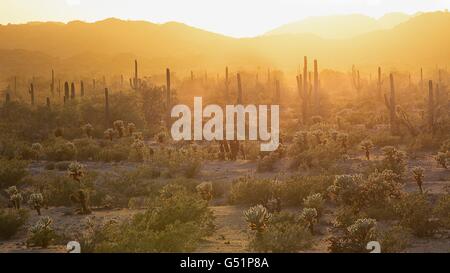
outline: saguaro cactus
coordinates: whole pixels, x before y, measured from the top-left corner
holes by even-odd
[[[84,83],[81,79],[80,84],[80,96],[83,97],[84,97]]]
[[[10,96],[9,92],[7,92],[5,98],[5,104],[9,104],[10,102]]]
[[[51,108],[51,104],[50,99],[48,96],[46,99],[46,105],[49,110]]]
[[[317,60],[314,60],[314,105],[316,114],[320,114],[320,90],[319,81],[318,68],[318,64]]]
[[[170,109],[171,103],[171,78],[170,69],[168,68],[166,68],[166,104],[168,109]]]
[[[360,71],[355,69],[355,66],[353,66],[352,69],[352,82],[355,89],[357,93],[357,95],[359,95],[362,88],[361,82],[360,79]]]
[[[64,102],[66,102],[69,98],[70,96],[69,91],[70,93],[69,89],[69,85],[67,81],[66,81],[64,85]]]
[[[242,89],[240,73],[237,73],[237,86],[238,90],[237,95],[237,104],[242,104]]]
[[[388,100],[386,93],[385,95],[384,95],[386,107],[388,108],[390,119],[390,126],[391,132],[394,136],[398,133],[398,125],[396,113],[396,104],[395,91],[394,78],[392,72],[390,75],[390,96]]]
[[[377,75],[378,73],[377,84],[377,98],[380,99],[381,99],[382,95],[382,89],[383,81],[381,71],[381,67],[378,67],[378,71]]]
[[[308,89],[308,67],[307,58],[308,57],[304,56],[304,60],[303,73],[303,92],[307,91]]]
[[[109,92],[108,88],[105,88],[105,122],[106,128],[109,128],[110,126],[110,118],[109,101]]]
[[[75,99],[76,93],[75,89],[75,85],[72,81],[71,86],[71,93],[70,97],[72,100]]]
[[[279,80],[276,80],[275,87],[275,93],[274,104],[280,104],[281,100],[280,84]]]
[[[55,82],[54,74],[54,70],[52,68],[52,78],[50,87],[52,96],[54,96]]]
[[[297,86],[302,105],[301,109],[302,113],[302,118],[303,124],[306,124],[307,123],[308,113],[308,99],[309,101],[308,93],[303,87],[303,80],[302,75],[298,75],[297,78]]]
[[[420,68],[420,87],[422,92],[424,89],[423,73],[423,70],[424,69]]]
[[[427,109],[428,117],[428,127],[431,132],[434,132],[435,128],[435,119],[436,111],[438,104],[438,103],[435,99],[435,94],[433,90],[433,83],[431,79],[429,82],[429,86],[428,105],[428,111]]]
[[[225,99],[228,100],[229,94],[229,71],[228,67],[226,67],[225,72]]]
[[[31,105],[34,105],[35,103],[35,98],[34,87],[33,83],[31,83],[29,88],[29,92],[31,101]]]
[[[134,75],[133,79],[130,79],[130,85],[133,90],[137,91],[141,89],[142,85],[142,83],[140,79],[139,80],[138,71],[138,62],[139,61],[135,60],[134,67]]]

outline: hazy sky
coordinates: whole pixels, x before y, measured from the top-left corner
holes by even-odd
[[[255,36],[281,25],[310,16],[359,13],[377,17],[389,12],[402,12],[412,14],[421,11],[429,11],[450,9],[450,0],[0,0],[0,24],[19,23],[30,21],[61,21],[65,22],[73,20],[95,21],[111,17],[130,19],[148,20],[157,23],[163,23],[169,21],[176,21],[211,31],[236,37]]]

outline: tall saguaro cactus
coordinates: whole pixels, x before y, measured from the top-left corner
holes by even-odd
[[[166,68],[166,104],[168,109],[170,109],[171,105],[171,76],[170,69],[168,68]]]
[[[70,97],[73,101],[75,99],[76,93],[75,89],[75,85],[72,81],[71,86],[71,92]]]
[[[5,104],[9,104],[10,102],[10,95],[8,91],[5,96]]]
[[[69,83],[66,81],[64,85],[64,102],[65,102],[69,99],[70,95],[69,87]]]
[[[105,88],[104,95],[105,93],[105,127],[108,128],[110,127],[110,117],[109,100],[109,92],[108,88]]]
[[[52,78],[50,87],[52,96],[54,96],[55,84],[54,70],[52,68]]]
[[[138,62],[139,61],[135,60],[134,65],[134,75],[133,79],[130,79],[130,85],[133,90],[138,91],[141,89],[142,85],[142,83],[140,79],[139,80],[138,67]]]
[[[383,80],[382,78],[381,67],[378,67],[378,71],[377,75],[378,73],[377,84],[377,98],[380,99],[381,99],[382,95],[382,90]]]
[[[314,105],[316,114],[320,114],[320,92],[319,79],[318,68],[318,64],[317,60],[314,60]]]
[[[304,92],[308,90],[308,65],[307,58],[308,57],[304,56],[304,60],[303,73],[303,90]]]
[[[80,82],[80,96],[83,97],[84,97],[85,91],[84,87],[84,83],[82,79]]]
[[[423,74],[423,70],[424,69],[420,68],[420,87],[422,92],[424,89],[424,83]]]
[[[29,92],[31,101],[31,105],[34,105],[35,103],[35,92],[33,83],[31,83],[29,88]]]
[[[51,104],[50,99],[48,96],[46,99],[46,105],[48,109],[51,109]]]
[[[229,72],[228,65],[225,70],[225,99],[228,100],[229,96]]]
[[[237,104],[242,104],[242,99],[243,101],[242,94],[242,89],[241,78],[240,73],[237,73],[237,86],[238,90],[237,95]]]
[[[437,99],[438,95],[438,88],[434,93],[433,86],[433,81],[429,79],[429,85],[428,104],[428,108],[427,112],[428,116],[428,126],[427,126],[431,132],[435,131],[436,111],[439,105],[439,99]]]
[[[360,95],[360,92],[362,88],[361,80],[360,79],[360,71],[355,69],[355,66],[352,66],[352,82],[355,89],[357,93],[357,95]]]
[[[390,125],[391,133],[394,135],[398,134],[398,125],[396,111],[396,102],[395,91],[394,78],[392,72],[390,75],[390,94],[389,99],[385,93],[385,97],[384,95],[386,107],[388,108],[390,120]]]

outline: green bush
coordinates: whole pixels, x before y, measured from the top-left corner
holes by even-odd
[[[232,204],[241,204],[256,205],[261,204],[265,205],[272,198],[277,196],[280,187],[280,183],[270,179],[261,179],[253,178],[249,176],[246,176],[232,182],[231,190],[229,196],[229,202]]]
[[[28,162],[15,159],[9,159],[0,158],[0,188],[4,188],[9,186],[18,184],[27,174],[26,167]]]
[[[76,158],[77,152],[76,147],[73,143],[63,139],[63,138],[59,137],[48,143],[50,143],[45,149],[45,153],[48,160],[55,161],[66,161],[73,160]]]
[[[22,210],[4,209],[5,210],[0,210],[0,239],[5,240],[10,238],[17,233],[17,232],[23,225],[26,221],[28,217],[26,210]]]
[[[93,160],[97,159],[99,154],[101,150],[101,148],[97,143],[96,141],[91,138],[81,138],[83,139],[78,139],[74,140],[74,142],[77,152],[77,159],[86,161],[87,160]]]
[[[168,185],[161,190],[159,197],[149,204],[149,207],[146,212],[134,215],[131,220],[123,223],[112,226],[106,233],[106,239],[97,245],[95,249],[100,252],[178,252],[193,251],[200,240],[206,236],[211,234],[214,230],[212,213],[207,206],[207,202],[203,200],[195,193],[188,191],[184,187],[176,185]]]
[[[410,243],[411,237],[410,231],[400,226],[394,226],[383,232],[381,232],[380,237],[381,252],[386,253],[398,253],[402,251],[408,247]]]
[[[305,198],[313,194],[319,193],[323,196],[327,195],[327,190],[334,180],[334,176],[319,175],[321,176],[294,176],[287,179],[280,184],[280,194],[282,202],[287,205],[298,206],[303,204]]]
[[[432,207],[425,194],[414,193],[406,195],[396,203],[395,207],[400,223],[403,227],[411,229],[414,234],[420,237],[430,236],[435,232],[438,224],[430,220],[432,209]]]
[[[438,201],[434,209],[434,215],[438,218],[441,225],[443,227],[447,229],[450,229],[450,194],[446,194],[442,196],[441,196]]]

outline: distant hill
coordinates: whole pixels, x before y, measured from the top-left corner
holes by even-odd
[[[378,30],[387,29],[391,28],[411,18],[409,15],[401,13],[389,13],[378,19],[378,20],[368,16],[356,14],[348,15],[325,16],[315,17],[310,17],[300,21],[287,24],[279,27],[266,33],[266,35],[299,34],[310,33],[318,36],[322,38],[337,39],[350,38],[362,34]]]
[[[138,57],[143,73],[162,72],[167,66],[182,73],[191,70],[223,71],[224,66],[228,65],[234,70],[261,67],[273,67],[295,71],[305,55],[318,59],[320,66],[347,70],[353,64],[363,67],[374,67],[380,65],[397,68],[425,66],[448,65],[450,61],[450,12],[434,12],[417,15],[391,28],[367,32],[350,38],[336,39],[326,39],[313,34],[293,34],[265,35],[253,38],[237,39],[205,31],[178,23],[155,24],[141,21],[127,21],[112,19],[91,23],[86,23],[77,21],[66,24],[56,23],[40,23],[0,26],[0,74],[6,75],[23,71],[34,71],[47,70],[53,67],[59,71],[86,73],[118,73],[131,74],[132,61]],[[398,22],[400,16],[387,15],[377,21],[390,26]]]

